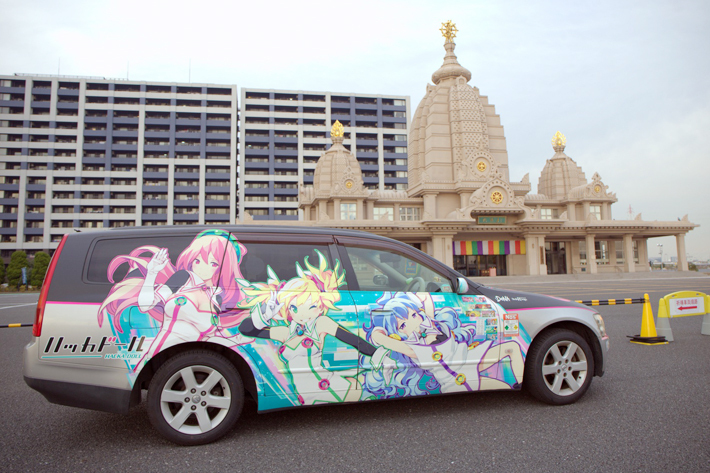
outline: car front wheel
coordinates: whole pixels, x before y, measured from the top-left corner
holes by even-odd
[[[244,390],[241,378],[232,363],[221,355],[205,350],[195,350],[182,353],[170,359],[161,366],[155,374],[150,384],[147,398],[148,412],[151,422],[162,435],[173,442],[182,445],[199,445],[217,440],[231,429],[241,413],[244,399]]]
[[[552,329],[538,336],[528,353],[524,378],[524,387],[537,399],[548,404],[559,405],[574,403],[583,396],[589,387],[594,373],[594,359],[590,348],[586,340],[578,334],[569,330],[561,329]]]

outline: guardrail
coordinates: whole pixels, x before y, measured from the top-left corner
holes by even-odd
[[[589,306],[599,306],[614,305],[631,304],[635,304],[639,303],[642,304],[646,302],[646,298],[641,297],[639,298],[610,299],[595,299],[586,301],[582,300],[575,300],[574,302],[580,303]]]
[[[10,324],[4,324],[0,325],[0,328],[10,328],[27,327],[31,327],[34,325],[32,324],[12,323]]]

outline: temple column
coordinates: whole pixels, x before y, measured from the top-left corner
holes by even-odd
[[[532,235],[525,235],[526,249],[526,255],[528,275],[543,275],[547,274],[547,268],[545,262],[545,240],[544,236]]]
[[[365,218],[363,214],[364,209],[363,200],[364,199],[357,199],[356,204],[356,216],[357,220],[362,220]]]
[[[366,201],[366,206],[367,214],[365,218],[369,220],[374,219],[374,206],[375,202],[371,200]]]
[[[624,264],[624,272],[635,272],[635,264],[633,258],[633,245],[632,234],[625,234],[623,237]]]
[[[341,220],[341,199],[333,199],[334,207],[334,212],[333,219],[336,220]]]
[[[573,203],[568,203],[567,206],[567,216],[569,221],[575,221],[576,219],[575,204]]]
[[[433,256],[440,261],[450,267],[453,267],[453,251],[452,247],[453,241],[453,235],[449,234],[437,235],[436,234],[432,236]]]
[[[448,267],[453,267],[454,263],[453,258],[453,235],[447,235],[443,237],[444,253],[445,257],[444,262]],[[687,270],[687,264],[686,267]]]
[[[676,234],[677,258],[677,269],[680,271],[688,271],[688,264],[686,255],[685,238],[685,234]]]
[[[608,202],[604,202],[603,204],[602,202],[602,220],[611,220],[611,215],[609,215],[609,204]]]
[[[328,218],[327,211],[327,201],[321,199],[318,203],[318,211],[317,220],[324,220]]]
[[[423,194],[424,214],[429,216],[429,218],[437,219],[436,200],[437,194],[435,193]]]
[[[585,237],[585,242],[587,257],[587,266],[590,274],[596,274],[597,272],[596,256],[595,249],[595,236],[592,234],[587,234]],[[587,205],[587,211],[588,209],[588,203]]]
[[[579,220],[586,220],[590,212],[590,203],[586,201],[582,204],[583,209],[582,214],[583,212],[582,218]]]

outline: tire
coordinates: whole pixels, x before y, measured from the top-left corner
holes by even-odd
[[[244,390],[242,380],[234,365],[222,355],[205,350],[193,350],[176,355],[163,364],[154,375],[148,390],[147,404],[150,421],[159,433],[172,442],[182,445],[200,445],[215,441],[231,430],[241,413],[244,401]]]
[[[586,340],[578,334],[569,330],[561,329],[550,329],[537,337],[528,353],[523,386],[532,396],[541,401],[553,405],[561,405],[574,403],[584,395],[591,383],[594,371],[594,360],[592,352]]]

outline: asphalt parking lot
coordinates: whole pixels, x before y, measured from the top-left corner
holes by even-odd
[[[124,416],[54,405],[26,386],[22,378],[22,349],[31,337],[31,328],[0,329],[0,369],[5,405],[0,428],[0,471],[193,471],[198,470],[225,471],[522,471],[659,471],[710,472],[710,336],[700,335],[702,317],[689,317],[671,320],[675,341],[669,345],[645,346],[630,344],[625,336],[638,334],[641,326],[641,305],[599,306],[612,342],[604,377],[594,379],[589,392],[576,404],[559,407],[545,406],[523,393],[500,392],[450,396],[284,411],[258,416],[254,402],[248,402],[235,431],[217,443],[198,447],[177,447],[162,439],[150,426],[143,404]],[[694,290],[710,293],[710,277],[693,278],[551,281],[496,281],[502,287],[575,299],[638,297],[649,292],[656,315],[659,296],[679,290]],[[0,323],[32,322],[37,294],[0,294]]]

